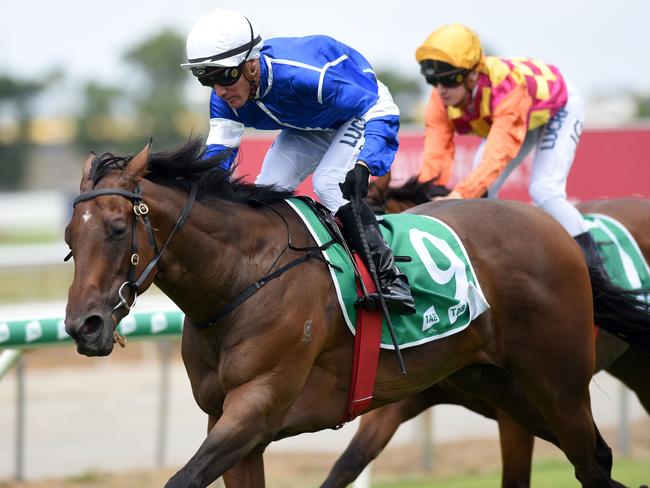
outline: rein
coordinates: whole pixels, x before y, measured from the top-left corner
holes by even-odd
[[[197,323],[192,322],[193,326],[200,329],[208,327],[215,324],[233,311],[251,297],[264,286],[274,279],[280,276],[292,268],[312,258],[319,260],[339,271],[342,271],[339,267],[323,258],[320,253],[336,243],[336,239],[332,239],[321,246],[303,247],[295,246],[292,242],[288,223],[283,215],[270,205],[259,201],[254,202],[267,208],[275,213],[282,221],[287,232],[287,243],[285,247],[274,261],[269,270],[273,268],[280,258],[287,250],[300,251],[304,251],[304,254],[290,262],[273,272],[269,273],[262,278],[247,287],[220,310],[205,321]]]
[[[91,190],[76,197],[73,202],[73,207],[82,202],[106,195],[112,195],[121,196],[132,201],[135,217],[132,222],[131,243],[131,255],[128,279],[120,287],[118,291],[119,300],[112,311],[115,330],[118,324],[114,312],[123,306],[127,309],[127,313],[135,306],[140,288],[156,266],[174,234],[184,225],[195,201],[198,188],[198,184],[194,181],[190,189],[187,201],[173,228],[162,247],[158,249],[152,226],[150,224],[148,207],[145,203],[138,183],[134,193],[120,188],[107,188]],[[206,320],[198,323],[190,322],[194,327],[205,328],[215,324],[233,311],[247,300],[268,283],[298,265],[312,258],[317,259],[334,268],[340,270],[337,266],[327,261],[320,253],[337,242],[333,239],[320,246],[303,247],[295,246],[292,242],[288,224],[283,215],[271,206],[263,202],[254,201],[258,204],[270,209],[282,220],[287,232],[287,242],[286,246],[270,266],[269,271],[274,267],[280,258],[287,250],[304,251],[304,254],[276,270],[267,274],[247,287],[220,310]],[[150,243],[154,249],[155,255],[147,265],[138,278],[134,280],[136,268],[139,262],[136,233],[136,226],[141,216],[143,224],[146,228]],[[134,296],[130,304],[124,296],[123,291],[125,287],[131,288]],[[115,331],[115,339],[123,348],[127,340]],[[72,256],[71,252],[66,256],[65,262]]]

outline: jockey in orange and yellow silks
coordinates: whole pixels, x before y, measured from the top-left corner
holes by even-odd
[[[452,106],[446,107],[437,90],[433,90],[426,111],[426,121],[425,158],[421,175],[421,180],[436,179],[441,183],[446,183],[450,176],[454,156],[453,133],[465,134],[471,133],[488,139],[479,171],[475,172],[455,190],[467,198],[481,196],[496,179],[507,164],[519,153],[527,133],[545,124],[565,106],[568,98],[566,83],[557,68],[532,59],[504,59],[486,56],[477,68],[477,81],[472,91],[473,95],[468,105],[463,108]]]
[[[448,198],[475,198],[484,195],[494,198],[508,176],[530,152],[534,151],[529,190],[532,201],[557,219],[582,247],[590,263],[595,265],[598,256],[595,245],[579,212],[566,198],[566,183],[581,133],[584,116],[584,101],[574,85],[563,77],[557,68],[534,59],[524,58],[503,59],[484,55],[479,38],[475,32],[461,24],[451,24],[435,30],[416,51],[416,57],[426,81],[434,87],[426,110],[424,159],[419,179],[423,181],[431,180],[444,185],[450,180],[455,151],[454,133],[473,133],[484,139],[476,154],[472,171],[454,187]]]

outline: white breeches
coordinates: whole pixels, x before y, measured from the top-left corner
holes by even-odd
[[[355,164],[364,141],[365,123],[361,118],[354,118],[335,131],[306,131],[294,129],[286,129],[282,130],[265,156],[261,172],[256,180],[256,184],[272,184],[284,189],[293,190],[311,174],[315,193],[319,199],[330,211],[335,212],[347,202],[342,195],[338,184],[344,181],[346,174]]]
[[[488,198],[496,198],[501,187],[512,171],[519,165],[530,152],[534,150],[529,187],[529,193],[533,203],[546,211],[559,221],[571,235],[575,236],[587,230],[580,213],[567,199],[566,192],[567,178],[573,162],[578,142],[582,131],[585,109],[584,100],[571,82],[567,81],[568,97],[567,104],[545,125],[529,132],[518,154],[506,167],[503,172],[488,190]],[[485,143],[484,140],[475,156],[474,167],[480,162]]]

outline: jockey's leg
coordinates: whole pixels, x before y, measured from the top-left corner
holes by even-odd
[[[363,132],[365,127],[364,119],[356,118],[341,126],[334,136],[332,142],[313,175],[314,190],[323,205],[340,218],[346,229],[344,233],[352,248],[361,249],[361,238],[357,231],[353,212],[350,204],[343,198],[339,184],[345,180],[345,176],[358,160],[360,149],[364,142]],[[396,267],[392,250],[386,243],[381,233],[375,216],[364,199],[360,203],[360,209],[363,231],[370,249],[370,254],[377,271],[382,293],[388,306],[397,313],[408,314],[416,312],[406,276]]]
[[[324,132],[311,132],[286,129],[281,131],[270,148],[267,152],[262,165],[261,171],[254,183],[264,185],[274,185],[285,190],[293,190],[312,173],[318,165],[331,144],[332,134]]]
[[[382,293],[388,307],[394,312],[406,315],[416,312],[407,277],[395,266],[394,254],[383,238],[376,217],[366,202],[362,200],[359,206],[359,212],[361,217],[362,227],[369,248],[370,256],[376,269]],[[363,248],[360,232],[357,228],[353,212],[352,204],[348,203],[339,209],[336,215],[344,224],[344,234],[354,249],[358,250]]]
[[[530,194],[534,203],[553,216],[572,235],[583,251],[588,265],[606,278],[607,274],[597,246],[588,230],[580,213],[566,198],[566,181],[572,165],[582,129],[585,108],[583,99],[572,83],[567,81],[569,96],[566,106],[551,119],[544,127],[533,162],[530,185]]]

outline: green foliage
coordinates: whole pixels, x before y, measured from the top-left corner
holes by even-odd
[[[139,150],[148,139],[153,138],[157,147],[167,147],[184,141],[188,138],[177,126],[176,122],[185,111],[184,86],[188,76],[179,66],[185,59],[185,41],[180,35],[170,30],[163,30],[129,49],[123,56],[129,67],[124,69],[124,80],[134,79],[134,83],[124,83],[132,89],[120,88],[95,82],[87,82],[84,88],[83,106],[78,119],[77,145],[85,152],[91,149],[98,153],[109,151],[118,154],[127,154]]]
[[[387,86],[395,102],[400,109],[402,123],[407,122],[413,122],[416,116],[416,109],[422,93],[422,84],[418,77],[417,65],[414,65],[413,73],[404,74],[396,70],[389,68],[379,69],[376,74],[379,80]]]
[[[490,488],[497,488],[501,486],[501,473],[497,470],[485,473],[477,473],[448,477],[422,477],[407,479],[402,479],[398,482],[384,481],[373,482],[373,488],[427,488],[433,486],[440,488],[471,488],[475,487]],[[573,468],[567,461],[549,460],[534,462],[531,482],[531,486],[561,488],[573,488],[579,484],[574,476]],[[650,469],[650,461],[622,459],[614,459],[613,478],[623,483],[627,486],[638,486],[648,482]]]
[[[638,95],[635,97],[636,105],[636,114],[637,118],[650,119],[650,95],[641,96],[643,95]]]
[[[76,143],[84,152],[92,149],[99,154],[108,151],[117,152],[116,144],[124,141],[124,137],[118,137],[114,130],[114,119],[116,115],[115,106],[124,96],[123,92],[115,87],[103,85],[92,81],[85,84],[83,90],[83,101],[82,108],[77,121],[78,129]]]
[[[185,40],[176,32],[169,30],[165,30],[144,41],[126,53],[125,58],[128,62],[137,68],[144,77],[145,86],[141,88],[135,98],[135,104],[137,112],[137,126],[140,137],[145,138],[153,137],[159,147],[164,147],[182,142],[187,138],[187,134],[182,134],[175,122],[184,110],[185,103],[183,95],[184,84],[187,80],[187,74],[179,67],[185,58]]]
[[[176,87],[183,83],[187,77],[186,72],[180,68],[180,64],[185,62],[185,39],[175,32],[170,30],[164,30],[129,50],[124,56],[126,60],[142,70],[147,77],[151,90],[164,90],[170,87]]]
[[[0,108],[9,108],[15,115],[17,127],[17,134],[13,141],[0,143],[0,190],[13,190],[22,186],[26,172],[26,163],[29,150],[28,141],[28,127],[31,116],[32,103],[37,95],[44,89],[46,85],[58,75],[53,74],[44,77],[44,81],[39,82],[14,78],[4,75],[0,75]]]

